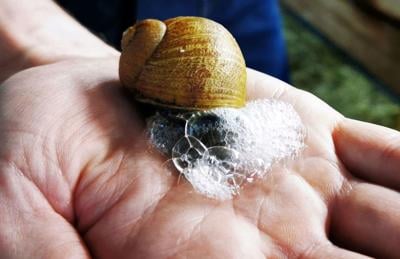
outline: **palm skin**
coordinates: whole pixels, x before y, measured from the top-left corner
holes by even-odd
[[[275,166],[268,176],[244,187],[240,195],[229,201],[220,202],[206,198],[194,192],[190,185],[183,180],[178,181],[178,174],[165,165],[165,158],[150,149],[143,134],[144,121],[118,83],[118,58],[102,59],[72,59],[32,68],[16,74],[3,83],[0,89],[1,106],[0,129],[1,144],[0,153],[0,258],[158,258],[364,258],[361,253],[384,258],[400,257],[400,194],[395,191],[400,189],[400,138],[398,132],[372,125],[348,120],[315,97],[255,71],[249,70],[248,91],[249,98],[277,98],[293,104],[307,129],[306,147],[298,159]]]

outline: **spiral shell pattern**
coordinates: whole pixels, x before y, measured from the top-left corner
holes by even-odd
[[[163,22],[150,19],[139,22],[125,32],[122,41],[122,52],[120,60],[120,79],[123,85],[133,91],[137,100],[164,107],[191,110],[201,110],[219,107],[241,107],[245,105],[246,93],[246,68],[243,56],[237,43],[231,34],[221,25],[206,18],[194,17],[176,17]]]

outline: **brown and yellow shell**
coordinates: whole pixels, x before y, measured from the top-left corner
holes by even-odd
[[[119,71],[122,84],[133,91],[137,100],[159,106],[190,110],[199,110],[220,107],[244,107],[246,96],[246,68],[243,56],[237,43],[231,34],[221,25],[206,18],[194,17],[177,17],[163,21],[150,19],[141,21],[128,29],[123,35]]]

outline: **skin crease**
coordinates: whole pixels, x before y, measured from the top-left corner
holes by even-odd
[[[76,59],[35,67],[16,74],[1,85],[1,129],[2,139],[0,173],[0,252],[1,258],[88,258],[89,254],[95,258],[353,258],[364,258],[352,250],[386,258],[395,258],[400,254],[396,248],[400,238],[400,196],[398,192],[354,178],[339,158],[350,163],[347,167],[357,168],[357,161],[350,162],[351,155],[340,145],[342,137],[354,149],[363,150],[362,145],[374,145],[374,142],[353,143],[352,130],[355,126],[364,131],[372,130],[384,135],[376,148],[383,146],[382,139],[399,140],[400,133],[376,126],[346,119],[315,97],[255,71],[249,70],[248,90],[250,99],[261,98],[276,98],[292,103],[300,115],[307,129],[306,147],[300,157],[283,165],[277,165],[266,178],[244,187],[242,194],[231,201],[219,202],[197,195],[183,179],[178,182],[178,175],[162,162],[166,159],[149,150],[142,133],[144,123],[118,83],[117,70],[117,56],[104,59]],[[398,145],[388,152],[381,170],[400,160]],[[388,168],[384,175],[375,178],[398,177]],[[370,154],[371,159],[362,163],[376,164],[380,159]],[[338,243],[349,250],[337,248],[330,240]]]

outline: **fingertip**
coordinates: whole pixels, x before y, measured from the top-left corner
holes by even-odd
[[[386,186],[391,188],[400,189],[400,132],[381,126],[369,123],[345,118],[340,121],[333,132],[333,138],[337,155],[349,170],[358,177],[368,181]]]

